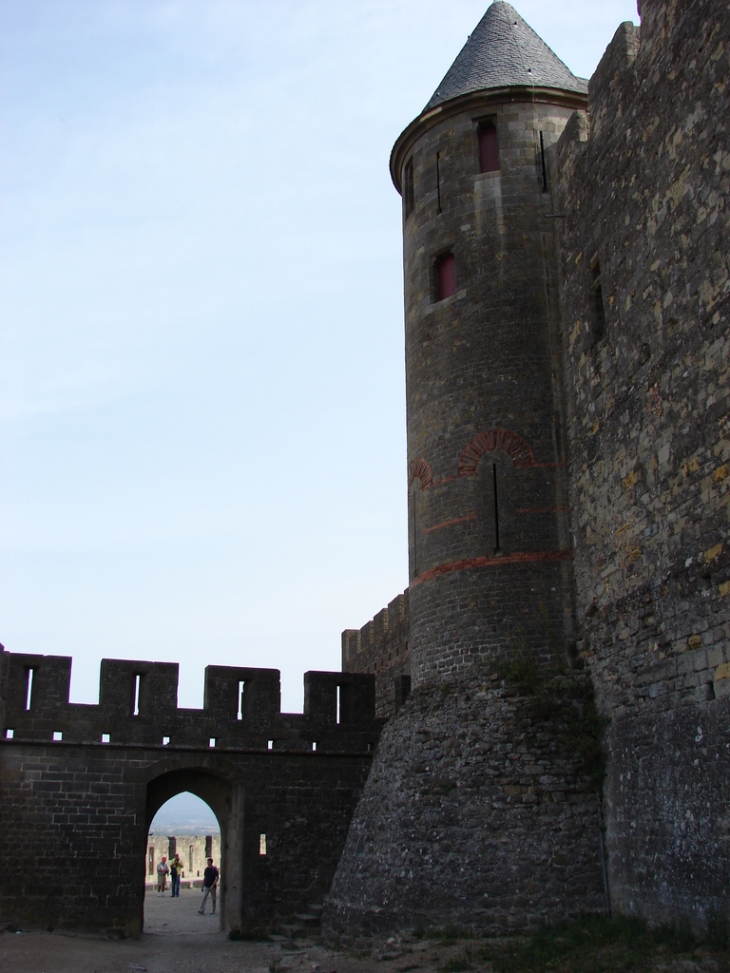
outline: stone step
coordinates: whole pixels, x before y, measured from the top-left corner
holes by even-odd
[[[312,904],[310,903],[307,908],[310,914],[314,915],[321,918],[322,913],[324,908],[324,904]]]
[[[321,923],[320,916],[309,913],[298,913],[293,917],[294,921],[298,923],[306,929],[320,928]]]

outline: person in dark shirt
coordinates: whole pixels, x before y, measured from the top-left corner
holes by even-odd
[[[216,906],[217,886],[219,878],[219,874],[218,870],[213,863],[213,858],[207,858],[208,866],[204,869],[203,890],[203,895],[199,914],[204,914],[205,904],[209,894],[211,896],[212,904],[212,910],[211,914],[215,914],[216,910]]]

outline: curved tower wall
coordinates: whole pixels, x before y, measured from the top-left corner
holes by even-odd
[[[547,92],[558,104],[531,101],[530,89],[472,96],[424,116],[402,135],[393,153],[393,176],[399,188],[412,180],[404,193],[404,247],[408,424],[411,641],[414,683],[456,676],[465,665],[523,646],[546,660],[573,639],[570,550],[555,299],[550,248],[554,220],[542,150],[556,141],[581,97]],[[489,120],[497,127],[500,170],[479,173],[479,127]],[[438,261],[448,252],[455,258],[456,294],[438,301]]]
[[[571,719],[590,724],[590,688],[583,674],[554,665],[573,639],[572,579],[562,411],[561,367],[551,194],[542,150],[557,141],[576,108],[586,108],[585,88],[503,0],[491,5],[422,114],[398,138],[391,159],[391,174],[403,196],[409,485],[410,633],[413,691],[384,731],[323,913],[326,935],[450,923],[484,933],[524,928],[603,908],[596,771],[568,728]],[[509,671],[498,656],[530,656]]]
[[[552,90],[533,100],[530,88],[471,93],[419,118],[398,140],[391,163],[396,186],[403,180],[406,296],[406,345],[410,500],[410,601],[413,692],[385,728],[323,914],[325,934],[347,935],[448,922],[483,933],[525,928],[604,908],[595,776],[566,730],[563,714],[580,712],[589,689],[581,675],[555,677],[554,661],[572,637],[572,602],[555,297],[551,250],[553,213],[544,178],[540,146],[556,141],[582,95]],[[500,676],[494,656],[523,652],[544,663],[551,704],[542,712],[530,695]],[[479,125],[489,121],[497,125],[500,170],[479,174]],[[452,254],[457,268],[454,294],[438,301],[439,261]]]

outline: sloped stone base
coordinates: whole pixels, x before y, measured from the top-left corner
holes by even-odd
[[[374,763],[353,821],[323,916],[325,936],[369,935],[407,927],[438,928],[449,924],[483,934],[526,928],[578,914],[603,911],[605,904],[600,855],[599,804],[596,783],[585,767],[585,749],[559,714],[580,706],[567,685],[564,701],[553,694],[547,714],[536,708],[536,699],[502,685],[496,689],[494,675],[480,687],[471,682],[418,688],[384,731]]]

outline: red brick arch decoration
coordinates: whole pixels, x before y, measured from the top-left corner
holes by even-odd
[[[422,489],[426,489],[430,488],[433,482],[433,478],[431,468],[427,461],[422,458],[417,458],[412,460],[409,466],[409,488],[415,477],[420,480]]]
[[[463,477],[473,475],[476,471],[478,461],[484,453],[499,450],[506,452],[512,459],[515,467],[525,468],[537,465],[532,448],[526,440],[511,431],[502,429],[493,429],[479,434],[473,438],[464,450],[460,459],[458,469],[458,476]]]

